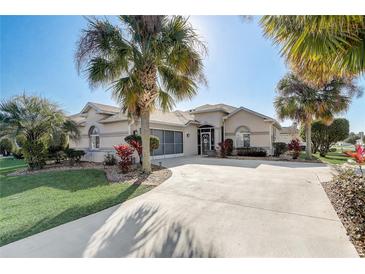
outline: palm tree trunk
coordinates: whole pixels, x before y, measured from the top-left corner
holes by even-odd
[[[141,114],[141,127],[142,147],[142,157],[143,159],[142,164],[142,168],[143,172],[148,173],[152,172],[151,171],[150,149],[150,136],[149,119],[150,114],[148,110],[144,110]]]
[[[306,159],[310,160],[311,159],[312,159],[311,138],[311,123],[309,122],[308,124],[308,121],[305,125],[306,142]]]

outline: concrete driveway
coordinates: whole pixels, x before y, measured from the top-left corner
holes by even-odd
[[[357,257],[357,253],[346,235],[345,231],[319,182],[331,179],[331,168],[321,164],[312,164],[242,160],[215,159],[194,157],[159,160],[174,171],[172,177],[157,188],[143,195],[119,205],[16,242],[0,248],[0,257]]]

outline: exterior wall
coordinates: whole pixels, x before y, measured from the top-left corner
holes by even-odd
[[[113,146],[120,144],[125,143],[124,137],[128,135],[129,131],[128,121],[123,121],[111,123],[102,123],[96,122],[102,119],[109,116],[108,115],[100,114],[96,112],[93,108],[89,108],[91,109],[86,113],[86,121],[84,126],[80,127],[81,134],[81,138],[75,142],[70,140],[70,147],[72,148],[85,150],[86,152],[83,160],[89,161],[102,162],[106,153],[115,153]],[[91,150],[88,136],[89,130],[93,125],[99,129],[100,143],[100,148]]]
[[[205,124],[213,126],[216,128],[221,128],[221,127],[223,123],[223,117],[227,115],[226,114],[220,111],[214,111],[216,112],[212,112],[200,113],[194,114],[195,119],[201,123],[203,125]]]
[[[195,119],[201,123],[203,125],[210,125],[214,127],[214,147],[217,147],[219,142],[223,141],[222,140],[221,136],[222,136],[223,117],[227,115],[226,113],[219,111],[213,111],[215,112],[210,112],[194,114]],[[197,139],[196,142],[197,144]]]
[[[190,125],[185,128],[183,138],[184,142],[183,146],[184,156],[190,156],[197,155],[198,153],[198,149],[197,130],[197,126],[193,125]]]
[[[278,136],[277,142],[283,142],[289,144],[292,140],[297,138],[298,140],[299,138],[300,142],[303,142],[299,135],[299,133],[281,133],[280,131],[280,134]]]
[[[250,147],[261,147],[266,149],[269,151],[271,148],[271,131],[272,124],[266,121],[262,118],[248,112],[240,111],[230,117],[226,120],[224,126],[225,134],[225,138],[231,138],[234,142],[235,146],[235,136],[236,132],[239,127],[243,126],[247,127],[250,131]]]
[[[278,142],[282,142],[288,144],[290,143],[293,138],[292,134],[285,133],[281,133],[279,136],[277,143]]]

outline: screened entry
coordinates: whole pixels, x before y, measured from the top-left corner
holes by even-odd
[[[155,150],[152,152],[152,156],[164,155],[175,154],[182,154],[183,152],[183,132],[179,131],[162,130],[156,129],[151,129],[151,135],[153,135],[159,138],[160,142],[159,148]]]

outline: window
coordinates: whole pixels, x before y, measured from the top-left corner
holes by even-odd
[[[151,131],[151,135],[153,135],[159,138],[160,142],[159,148],[153,151],[152,154],[153,156],[171,154],[178,154],[183,153],[183,132],[177,131],[164,130],[152,129]]]
[[[99,130],[94,126],[92,126],[89,130],[89,145],[91,149],[99,149],[100,147],[100,141]]]
[[[250,147],[250,133],[248,129],[249,128],[244,127],[240,127],[236,132],[236,148],[245,147]]]

